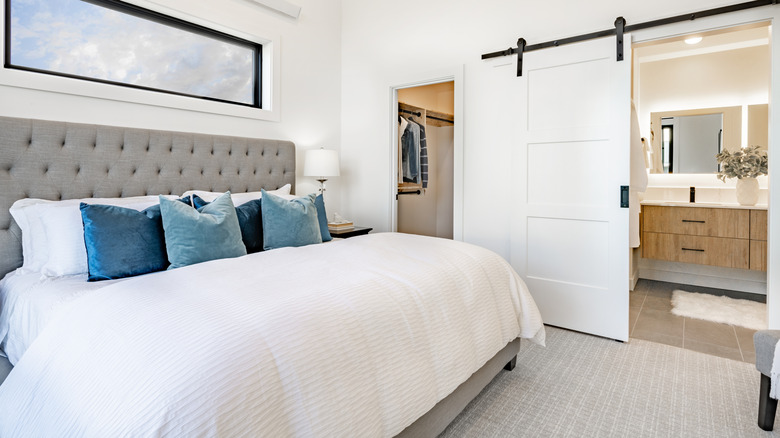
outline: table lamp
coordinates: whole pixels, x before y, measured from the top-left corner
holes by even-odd
[[[325,183],[329,177],[340,176],[338,151],[328,150],[323,148],[319,149],[306,151],[304,167],[304,176],[314,176],[320,184],[320,192],[324,197]]]

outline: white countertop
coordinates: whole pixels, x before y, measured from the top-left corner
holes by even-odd
[[[758,204],[751,206],[747,206],[736,203],[717,203],[699,202],[695,203],[675,201],[655,200],[645,200],[640,203],[642,205],[664,206],[685,207],[710,208],[746,209],[765,210],[768,208],[767,204]]]

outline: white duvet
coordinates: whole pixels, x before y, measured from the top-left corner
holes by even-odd
[[[42,331],[0,387],[0,437],[60,436],[232,436],[394,436],[452,391],[510,341],[519,336],[543,342],[544,332],[539,312],[523,282],[502,258],[487,250],[458,242],[400,234],[375,234],[328,244],[268,251],[235,259],[215,261],[122,281],[81,297]]]
[[[125,279],[96,282],[87,282],[87,274],[76,275],[54,278],[44,276],[39,273],[27,272],[21,269],[7,275],[0,282],[0,342],[1,354],[6,356],[11,364],[16,364],[30,345],[51,320],[67,310],[71,304],[81,297]]]

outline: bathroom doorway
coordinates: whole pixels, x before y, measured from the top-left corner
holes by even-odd
[[[637,109],[639,126],[645,141],[644,160],[649,173],[647,190],[642,194],[641,244],[631,250],[633,290],[630,305],[630,337],[654,341],[747,362],[755,361],[751,335],[763,323],[750,320],[757,317],[767,324],[767,309],[748,305],[732,315],[733,319],[718,321],[704,306],[712,300],[728,297],[766,304],[767,284],[769,178],[765,176],[758,177],[759,193],[755,206],[737,203],[737,179],[718,180],[719,165],[715,155],[721,151],[738,152],[757,145],[763,153],[769,150],[769,106],[772,94],[772,76],[771,21],[758,20],[748,24],[687,33],[676,33],[673,37],[649,39],[634,45],[632,97]]]

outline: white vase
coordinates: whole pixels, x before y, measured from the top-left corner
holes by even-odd
[[[755,205],[758,201],[759,185],[756,178],[743,178],[737,180],[736,187],[736,197],[739,204],[749,206]]]

